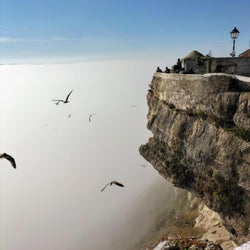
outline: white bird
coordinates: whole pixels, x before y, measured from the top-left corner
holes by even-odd
[[[69,94],[67,96],[65,100],[60,100],[62,99],[57,100],[59,99],[53,100],[51,101],[54,101],[57,106],[60,102],[61,102],[65,104],[70,102],[69,101],[69,99],[68,101],[69,97],[73,91],[72,89]]]
[[[116,181],[111,181],[111,182],[105,185],[101,191],[102,192],[107,186],[111,186],[113,184],[117,185],[121,187],[124,187],[124,185]]]
[[[16,167],[15,159],[13,157],[6,153],[2,153],[1,155],[0,153],[0,158],[4,158],[8,160],[11,164],[13,168],[17,168]]]
[[[89,117],[89,122],[91,122],[91,117],[97,114],[94,113],[92,114],[90,114]]]

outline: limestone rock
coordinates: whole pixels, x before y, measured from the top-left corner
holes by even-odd
[[[153,134],[147,144],[141,146],[139,150],[142,156],[154,166],[162,176],[171,181],[175,186],[186,189],[202,199],[208,207],[219,213],[228,229],[233,233],[233,237],[239,241],[245,237],[250,237],[249,229],[250,221],[250,138],[248,110],[248,101],[250,94],[242,86],[239,81],[226,74],[210,75],[186,75],[155,73],[152,80],[147,96],[147,101],[149,106],[147,127]]]
[[[222,248],[227,250],[231,250],[235,249],[236,245],[232,240],[232,234],[227,230],[223,224],[219,214],[211,210],[206,206],[202,204],[200,207],[199,215],[196,219],[196,222],[195,227],[202,228],[205,230],[205,234],[203,235],[201,239],[206,239],[212,242],[219,244]]]
[[[250,92],[246,92],[248,93],[243,93],[240,95],[238,108],[236,113],[234,115],[233,119],[236,125],[241,128],[248,129],[249,131],[250,127]]]

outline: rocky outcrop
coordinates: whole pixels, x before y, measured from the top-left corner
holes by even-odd
[[[218,213],[215,212],[210,209],[205,205],[201,203],[199,207],[199,215],[196,219],[195,227],[201,228],[206,232],[202,235],[201,240],[207,240],[215,243],[219,245],[224,249],[229,250],[234,250],[236,246],[236,245],[232,240],[232,233],[231,233],[227,230],[223,224],[221,219]]]
[[[250,121],[250,105],[248,101],[250,97],[248,82],[243,83],[239,80],[225,74],[205,75],[190,75],[155,73],[148,91],[147,100],[149,108],[148,115],[148,129],[152,131],[153,135],[146,144],[140,147],[140,152],[143,157],[150,162],[159,173],[178,187],[185,189],[202,199],[207,206],[220,214],[226,226],[239,242],[243,241],[250,237],[249,233],[250,215],[249,209],[250,205],[250,133],[249,129]]]

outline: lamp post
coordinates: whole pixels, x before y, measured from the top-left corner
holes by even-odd
[[[234,65],[235,49],[235,40],[238,38],[239,34],[240,33],[236,27],[234,27],[234,28],[230,33],[231,37],[233,40],[233,49],[231,54],[230,54],[232,57],[232,76],[234,73]]]

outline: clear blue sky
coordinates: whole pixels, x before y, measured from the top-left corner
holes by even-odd
[[[162,0],[70,0],[0,0],[0,62],[31,59],[36,58],[84,58],[121,57],[144,57],[157,56],[182,57],[195,49],[206,55],[211,49],[213,56],[229,56],[232,48],[232,41],[230,37],[230,32],[235,26],[240,30],[240,35],[236,43],[236,53],[240,53],[249,48],[250,32],[250,0],[213,0],[207,1],[195,0],[191,1],[183,0],[176,1]]]

